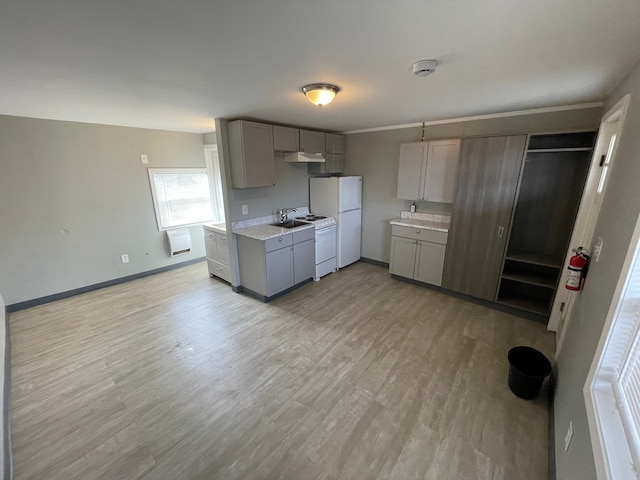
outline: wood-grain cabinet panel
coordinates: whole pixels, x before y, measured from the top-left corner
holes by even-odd
[[[511,220],[523,158],[527,135],[514,135],[463,139],[462,143],[456,190],[452,210],[447,251],[444,264],[443,287],[475,297],[495,301],[505,251],[509,225]]]

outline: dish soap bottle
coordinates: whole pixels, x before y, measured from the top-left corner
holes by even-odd
[[[410,207],[410,211],[411,213],[415,213],[416,211],[416,204],[417,203],[413,202]]]

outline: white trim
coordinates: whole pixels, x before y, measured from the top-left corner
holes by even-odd
[[[612,476],[615,466],[610,463],[608,451],[631,459],[631,453],[625,450],[626,445],[620,445],[607,434],[609,424],[614,424],[614,428],[622,429],[622,422],[618,425],[611,421],[613,413],[617,411],[613,391],[609,394],[609,388],[605,382],[599,382],[597,377],[603,361],[603,354],[610,341],[612,327],[620,311],[628,283],[630,272],[638,256],[638,248],[640,244],[640,217],[639,215],[634,231],[616,287],[592,364],[583,389],[593,453],[598,479],[617,480],[624,478],[634,478],[635,474],[626,477]],[[607,426],[602,422],[602,418],[608,418]],[[621,437],[618,432],[617,437],[624,438],[624,430]]]
[[[487,114],[430,121],[423,122],[425,126],[465,122],[492,119],[526,115],[549,113],[602,107],[605,104],[601,101],[572,105],[548,107],[507,112]],[[423,121],[417,123],[403,124],[346,131],[340,132],[346,135],[399,129],[415,127],[422,127]]]
[[[565,256],[564,265],[558,288],[563,289],[566,282],[568,262],[573,254],[571,249],[581,245],[592,251],[591,247],[594,225],[590,223],[595,220],[592,211],[598,182],[600,177],[599,158],[608,149],[611,135],[618,134],[611,156],[613,167],[615,169],[615,159],[622,136],[631,95],[627,93],[612,107],[606,112],[602,118],[587,179],[574,225],[570,242]],[[552,310],[547,326],[548,330],[556,332],[560,329],[560,333],[556,347],[555,359],[559,356],[564,344],[565,333],[570,322],[573,306],[581,292],[571,293],[557,292],[553,303]],[[565,311],[560,314],[560,305],[565,301]],[[607,124],[616,124],[615,131],[611,131]],[[561,328],[561,322],[564,317],[564,323]]]

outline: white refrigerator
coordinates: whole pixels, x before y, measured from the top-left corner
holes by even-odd
[[[312,213],[332,216],[336,219],[337,225],[336,233],[337,239],[337,267],[342,268],[359,260],[361,253],[361,231],[362,217],[361,213],[362,201],[362,176],[346,176],[342,177],[310,177],[310,209]]]

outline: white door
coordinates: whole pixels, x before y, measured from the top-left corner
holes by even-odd
[[[358,176],[349,176],[347,177],[338,177],[339,187],[339,199],[338,212],[347,212],[347,211],[360,209],[362,205],[362,177]]]
[[[575,295],[581,294],[568,291],[565,287],[567,272],[566,266],[574,252],[570,250],[581,246],[587,249],[593,260],[593,233],[599,213],[607,177],[614,162],[617,144],[616,140],[621,134],[630,97],[628,94],[616,104],[603,118],[600,128],[593,157],[570,243],[570,248],[566,254],[563,272],[553,305],[547,329],[559,333],[557,339],[556,358],[560,351],[564,337],[563,333],[570,318]]]
[[[338,224],[337,227],[338,249],[337,254],[338,268],[342,268],[360,259],[361,241],[361,210],[352,210],[347,212],[339,213],[337,220]]]

